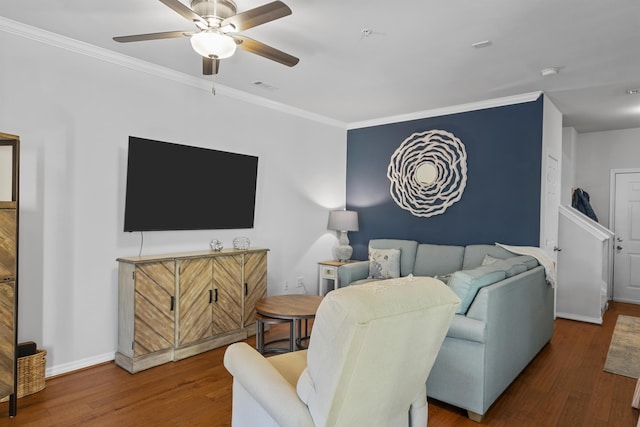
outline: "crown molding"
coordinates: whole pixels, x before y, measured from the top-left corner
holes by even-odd
[[[538,91],[517,95],[464,104],[405,114],[364,121],[348,123],[347,129],[350,130],[401,122],[460,113],[523,103],[537,100],[544,92]]]
[[[225,96],[259,106],[339,128],[348,130],[452,114],[534,101],[542,95],[541,91],[465,104],[458,105],[363,121],[347,123],[271,100],[226,86],[216,84],[216,96]],[[119,53],[38,28],[5,18],[0,16],[0,30],[9,33],[41,43],[70,51],[137,71],[146,73],[210,92],[212,84],[209,80],[193,76]]]
[[[211,93],[211,84],[209,80],[193,76],[103,48],[5,18],[0,16],[0,30],[9,33],[41,43],[70,51],[137,71],[146,73],[200,89]],[[216,84],[216,96],[225,96],[263,107],[343,129],[348,128],[346,123],[304,110],[293,107],[223,85]]]

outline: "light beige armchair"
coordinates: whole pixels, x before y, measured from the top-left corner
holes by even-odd
[[[312,330],[309,349],[266,358],[245,343],[232,344],[225,352],[224,365],[233,376],[232,426],[276,426],[286,427],[323,426],[416,426],[425,427],[427,420],[427,407],[425,383],[460,300],[446,285],[436,279],[406,277],[344,288],[330,292],[320,304]]]

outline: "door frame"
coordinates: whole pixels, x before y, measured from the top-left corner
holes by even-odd
[[[608,227],[614,234],[614,242],[613,246],[615,247],[616,243],[615,228],[615,209],[616,201],[615,197],[616,191],[616,176],[620,174],[635,173],[640,173],[640,168],[624,168],[620,169],[612,169],[610,172],[610,189],[609,198],[610,202],[609,211],[609,222]],[[614,275],[615,267],[614,263],[615,263],[614,249],[611,254],[610,261],[611,265],[612,277],[610,288],[608,291],[608,299],[613,301],[614,283],[615,279]]]

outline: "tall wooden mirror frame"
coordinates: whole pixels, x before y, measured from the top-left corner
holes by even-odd
[[[13,384],[8,385],[11,392],[9,395],[9,417],[17,416],[18,361],[17,355],[18,319],[18,242],[19,200],[19,163],[20,141],[19,136],[4,133],[0,133],[0,149],[7,147],[11,147],[11,154],[0,156],[0,169],[6,170],[10,167],[11,173],[9,178],[2,177],[3,181],[11,180],[10,184],[6,184],[11,186],[10,190],[5,186],[2,190],[0,200],[0,209],[5,210],[15,210],[15,241],[14,243],[15,251],[12,269],[14,270],[12,276],[8,277],[0,277],[0,282],[9,284],[13,281],[13,292],[14,312],[7,317],[13,321],[13,333],[12,342],[7,347],[14,347],[8,350],[8,353],[13,353],[12,367]],[[7,154],[4,150],[2,154]],[[10,198],[6,196],[10,194]]]

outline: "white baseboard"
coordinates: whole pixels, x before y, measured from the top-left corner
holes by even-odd
[[[582,321],[584,322],[593,323],[601,325],[603,321],[602,317],[596,318],[598,317],[593,317],[573,314],[567,313],[557,312],[556,315],[558,317],[567,319],[572,320]]]
[[[115,352],[111,352],[100,355],[64,364],[46,368],[45,373],[45,378],[51,377],[71,372],[114,360],[115,356]]]

